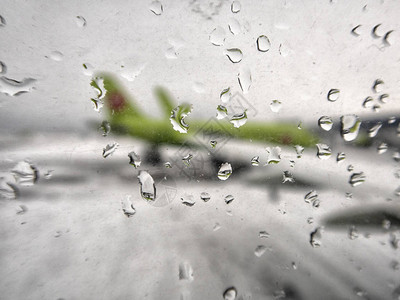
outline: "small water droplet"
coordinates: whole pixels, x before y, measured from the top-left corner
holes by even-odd
[[[382,92],[384,84],[383,80],[379,79],[376,79],[374,83],[372,88],[375,93],[379,93]]]
[[[232,123],[235,128],[239,128],[247,123],[247,115],[246,110],[242,113],[240,113],[233,115],[230,121],[230,123]]]
[[[361,25],[359,25],[355,26],[353,29],[352,27],[351,34],[353,34],[354,36],[358,36],[360,35],[360,31]]]
[[[226,204],[230,204],[234,199],[234,196],[232,195],[228,195],[224,197],[224,200]]]
[[[382,103],[387,103],[388,101],[389,95],[387,94],[383,94],[379,96],[379,101]]]
[[[189,126],[189,125],[185,123],[185,118],[190,114],[192,109],[192,105],[188,104],[185,103],[176,107],[176,108],[172,110],[170,118],[170,121],[172,125],[174,130],[181,133],[187,133]]]
[[[237,48],[232,48],[224,51],[224,53],[229,59],[232,63],[237,63],[241,61],[243,57],[243,54],[241,50]]]
[[[294,168],[293,167],[295,166],[295,161],[294,160],[290,160],[289,163],[290,167]]]
[[[294,147],[297,155],[297,158],[301,158],[305,148],[303,146],[299,145],[295,145]]]
[[[90,64],[88,63],[84,63],[82,64],[83,68],[83,74],[87,76],[93,76],[94,71],[94,67]]]
[[[129,162],[130,165],[134,166],[134,168],[136,168],[140,167],[141,163],[141,159],[140,156],[133,151],[131,151],[128,155],[130,161]]]
[[[238,1],[233,1],[231,5],[231,9],[232,13],[238,13],[241,9],[241,3]]]
[[[217,145],[217,141],[213,140],[210,141],[210,146],[214,149],[215,149]]]
[[[334,102],[338,100],[339,99],[340,91],[339,89],[330,89],[328,93],[327,98],[329,101]]]
[[[391,30],[389,31],[384,35],[383,40],[382,38],[384,44],[387,46],[391,46],[393,44],[390,41],[390,37],[392,33],[395,30]]]
[[[225,30],[221,27],[216,27],[210,34],[209,39],[212,44],[216,46],[221,46],[224,44],[225,38]]]
[[[368,133],[369,137],[373,138],[374,137],[378,134],[379,131],[382,126],[382,124],[383,123],[379,122],[378,123],[368,130]]]
[[[189,167],[191,163],[191,159],[193,158],[193,155],[189,153],[190,154],[188,154],[182,158],[182,162],[188,167]]]
[[[379,104],[375,104],[374,106],[373,104],[372,110],[373,112],[378,113],[380,111],[381,107]]]
[[[103,154],[102,154],[104,158],[106,158],[114,153],[117,148],[118,148],[119,144],[116,142],[112,142],[114,143],[107,144],[105,148],[103,148]]]
[[[350,177],[349,183],[354,187],[359,185],[365,182],[366,177],[363,172],[358,172],[360,173],[353,173]]]
[[[373,37],[374,38],[379,38],[383,35],[380,33],[379,32],[379,27],[383,24],[379,24],[375,25],[372,29],[371,34]]]
[[[251,160],[252,167],[253,166],[259,166],[260,163],[259,156],[254,156]]]
[[[0,61],[0,74],[5,74],[7,71],[7,67],[4,62]]]
[[[288,171],[284,171],[283,174],[282,184],[283,183],[287,183],[285,182],[294,183],[295,181],[295,180],[292,174]]]
[[[203,192],[200,194],[200,198],[205,202],[208,202],[210,199],[211,198],[209,193],[205,192]]]
[[[266,252],[267,248],[267,247],[263,245],[258,245],[260,246],[257,246],[254,252],[254,254],[256,257],[260,257]]]
[[[237,296],[237,291],[235,287],[230,287],[228,288],[224,291],[223,296],[224,300],[235,300]]]
[[[226,180],[230,177],[232,173],[232,169],[231,164],[227,163],[223,163],[220,167],[219,171],[218,172],[218,178],[221,180]]]
[[[230,87],[229,87],[225,89],[220,93],[220,96],[221,102],[225,104],[229,102],[230,100],[232,95],[230,91]]]
[[[311,243],[312,247],[317,248],[321,246],[322,242],[321,243],[322,233],[322,229],[321,227],[317,227],[315,230],[310,233],[310,245]]]
[[[355,226],[351,226],[349,229],[348,234],[348,236],[350,240],[354,240],[354,239],[358,238],[358,232]]]
[[[281,160],[281,148],[277,146],[278,147],[268,147],[266,148],[267,154],[267,164],[278,164]]]
[[[104,132],[101,134],[105,137],[109,134],[111,130],[111,126],[109,122],[105,120],[105,121],[102,122],[99,129],[100,129]]]
[[[165,57],[168,59],[177,59],[178,57],[177,49],[175,47],[171,47],[167,49],[165,53]]]
[[[285,57],[292,53],[293,51],[290,47],[285,44],[280,44],[279,47],[279,54],[283,57]]]
[[[221,227],[221,226],[218,222],[216,223],[215,224],[213,228],[213,231],[216,231],[220,229]]]
[[[227,108],[226,107],[222,105],[218,105],[217,110],[217,116],[216,114],[217,119],[221,120],[222,119],[226,118],[228,114]]]
[[[388,120],[388,124],[394,124],[396,121],[396,117],[392,116],[394,117],[390,117]]]
[[[132,203],[131,201],[131,197],[132,196],[128,195],[126,197],[121,200],[122,208],[123,213],[129,218],[133,216],[136,212],[135,208],[134,208]]]
[[[336,159],[337,163],[339,163],[343,162],[346,158],[346,154],[343,152],[339,152],[337,155]]]
[[[264,35],[262,35],[257,38],[257,49],[262,52],[266,52],[270,50],[271,44],[271,43],[268,37]]]
[[[317,190],[312,190],[306,194],[304,198],[304,201],[307,203],[312,203],[318,199],[318,195],[316,191]]]
[[[25,214],[28,210],[28,208],[24,205],[19,205],[19,207],[17,209],[16,214],[19,215]]]
[[[4,17],[0,15],[0,27],[2,27],[6,26],[7,22],[6,24],[6,21]]]
[[[39,177],[39,172],[37,168],[31,163],[27,161],[22,161],[17,163],[11,171],[16,181],[16,183],[22,186],[30,186],[34,185],[37,181]]]
[[[273,100],[270,104],[270,108],[272,112],[277,113],[279,112],[282,106],[282,103],[281,102],[277,100]]]
[[[333,123],[332,118],[327,116],[323,116],[318,120],[318,124],[320,127],[321,128],[326,131],[330,131],[332,129]]]
[[[250,69],[246,67],[241,67],[240,71],[238,75],[238,81],[241,89],[244,94],[247,94],[250,88],[252,83],[252,79]]]
[[[229,20],[228,27],[229,29],[232,34],[236,35],[240,33],[241,32],[241,28],[240,24],[236,19],[232,18]]]
[[[10,96],[18,96],[24,93],[30,92],[30,91],[34,89],[34,84],[36,80],[32,78],[26,78],[21,81],[19,81],[12,79],[11,79],[4,76],[0,78],[0,92]]]
[[[313,224],[314,222],[314,221],[313,217],[309,217],[308,219],[307,217],[307,223],[309,224]]]
[[[193,281],[194,278],[193,274],[193,270],[191,266],[188,262],[184,262],[179,264],[179,280]]]
[[[156,187],[154,183],[154,181],[151,175],[146,171],[139,171],[138,180],[139,180],[140,188],[140,192],[143,199],[150,202],[155,200],[156,198]]]
[[[369,108],[373,107],[373,98],[369,96],[363,101],[363,107],[365,108]]]
[[[94,90],[96,94],[96,96],[92,98],[91,99],[92,102],[94,106],[94,110],[97,112],[101,112],[100,111],[103,106],[103,100],[102,100],[105,96],[106,95],[106,91],[104,87],[104,82],[103,78],[99,77],[94,77],[96,78],[93,78],[90,85],[91,85]]]
[[[344,140],[347,141],[352,141],[356,139],[357,138],[361,123],[361,121],[358,116],[357,116],[353,114],[348,114],[350,115],[345,115],[340,118],[341,122],[341,134]]]
[[[352,172],[354,170],[354,166],[350,164],[349,166],[348,164],[347,171]]]
[[[150,5],[149,7],[150,11],[151,11],[156,15],[158,16],[162,14],[163,12],[163,8],[162,4],[158,1],[153,1]]]
[[[260,231],[259,234],[259,238],[269,238],[270,236],[270,234],[266,231]]]
[[[345,196],[347,200],[351,200],[353,198],[353,194],[351,192],[347,192],[346,191]]]
[[[78,27],[82,27],[81,28],[86,26],[87,24],[86,19],[82,16],[76,16],[76,17],[75,21]]]
[[[165,165],[164,163],[165,168],[172,168],[172,166],[170,162],[165,162]]]
[[[53,174],[54,170],[47,170],[47,172],[43,175],[46,180],[52,179],[51,178]]]
[[[331,157],[332,152],[329,146],[325,144],[316,144],[317,148],[317,157],[322,160],[323,160],[327,159]]]
[[[60,51],[52,51],[50,54],[50,59],[54,60],[55,61],[62,61],[64,56]]]

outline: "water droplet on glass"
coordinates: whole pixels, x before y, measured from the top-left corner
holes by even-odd
[[[331,89],[328,93],[327,98],[329,101],[334,102],[338,100],[339,99],[340,91],[339,89]]]
[[[0,74],[5,74],[7,72],[7,68],[5,64],[5,62],[4,64],[1,60],[0,63]]]
[[[299,145],[295,145],[294,147],[297,155],[297,158],[301,158],[305,148],[303,146]]]
[[[210,34],[209,39],[212,44],[216,46],[221,46],[224,44],[225,38],[225,30],[221,27],[216,27]]]
[[[4,17],[0,15],[0,27],[2,27],[6,26],[6,21]]]
[[[379,79],[376,79],[374,83],[372,88],[375,93],[379,93],[382,92],[384,84],[383,80]]]
[[[316,191],[317,190],[312,190],[306,194],[304,198],[304,201],[307,203],[312,203],[318,199],[318,195]]]
[[[32,78],[26,78],[21,81],[19,81],[12,79],[11,79],[4,76],[0,78],[0,92],[10,96],[16,96],[29,92],[34,89],[34,84],[36,80]]]
[[[221,226],[218,222],[216,223],[215,224],[213,228],[213,231],[216,231],[220,229],[221,227]]]
[[[332,129],[333,123],[332,118],[327,116],[323,116],[318,120],[318,124],[320,127],[321,128],[326,131],[330,131]]]
[[[372,29],[371,34],[374,38],[380,38],[382,36],[379,32],[379,27],[383,24],[379,24],[375,25]]]
[[[369,96],[366,98],[365,99],[363,103],[363,107],[366,108],[371,108],[373,105],[373,98]]]
[[[365,176],[363,172],[358,172],[360,173],[353,173],[350,177],[349,183],[354,187],[359,185],[365,182],[366,177]]]
[[[344,152],[340,152],[337,154],[336,161],[339,163],[343,162],[346,158],[346,154]]]
[[[150,201],[154,201],[156,198],[156,187],[154,183],[154,181],[151,175],[146,171],[139,171],[138,179],[139,181],[140,187],[140,191],[142,198],[150,202]]]
[[[224,197],[224,200],[226,204],[230,204],[234,199],[234,196],[232,195],[228,195]]]
[[[193,155],[189,153],[190,154],[188,154],[182,158],[182,162],[188,167],[189,167],[191,163],[191,159],[193,158]]]
[[[317,148],[317,157],[322,160],[329,159],[327,158],[331,157],[332,152],[329,146],[325,144],[316,144]]]
[[[373,104],[372,110],[373,112],[378,113],[380,111],[381,107],[379,104],[375,104],[374,106]]]
[[[353,114],[348,114],[350,115],[345,115],[340,118],[341,122],[341,134],[344,140],[347,141],[352,141],[356,139],[357,138],[361,123],[361,121],[358,116],[357,116]]]
[[[247,114],[245,110],[243,113],[240,113],[233,115],[230,121],[230,123],[232,123],[235,128],[239,128],[247,123]]]
[[[179,280],[193,281],[194,277],[193,274],[193,270],[191,266],[188,262],[184,262],[179,265]]]
[[[28,210],[28,208],[24,205],[19,205],[19,207],[17,209],[16,214],[19,215],[25,214]]]
[[[378,123],[368,130],[368,133],[369,137],[373,138],[374,137],[378,134],[379,131],[382,126],[382,124],[383,123],[379,122]]]
[[[263,245],[258,245],[260,246],[257,246],[254,252],[254,253],[256,257],[260,257],[266,252],[267,248],[267,247]]]
[[[224,291],[223,296],[224,300],[235,300],[237,296],[237,291],[235,287],[230,287],[228,288]]]
[[[96,94],[96,96],[92,98],[91,99],[92,102],[94,106],[94,110],[98,112],[100,112],[100,111],[103,106],[103,100],[102,100],[105,96],[106,95],[106,91],[104,87],[104,82],[103,78],[99,77],[94,77],[96,78],[93,78],[90,85],[91,85],[94,90]]]
[[[131,151],[128,155],[130,162],[129,160],[129,164],[135,167],[136,168],[140,167],[141,163],[141,159],[140,156],[133,151]]]
[[[389,37],[390,39],[391,33],[394,31],[392,30],[391,30],[387,32],[384,36],[382,40],[383,40],[383,42],[386,46],[390,46],[392,43],[391,44]]]
[[[110,133],[111,129],[110,123],[106,120],[102,122],[99,129],[100,129],[104,132],[101,134],[105,137]]]
[[[5,178],[0,177],[0,197],[2,198],[11,199],[15,199],[18,197],[19,193],[19,191],[17,187],[14,183],[7,182]]]
[[[192,105],[188,104],[182,104],[173,109],[171,113],[170,121],[172,125],[174,130],[179,132],[182,133],[187,133],[189,127],[190,126],[185,123],[185,117],[186,117],[190,114],[192,109]]]
[[[165,53],[165,57],[168,59],[176,59],[178,58],[178,54],[176,49],[175,47],[171,47],[167,49]]]
[[[388,101],[389,95],[387,94],[383,94],[379,96],[379,99],[381,103],[387,103]]]
[[[43,175],[46,180],[52,179],[51,178],[53,174],[54,170],[49,170]]]
[[[64,56],[60,51],[52,51],[50,54],[50,58],[55,61],[62,61]]]
[[[251,160],[252,167],[253,166],[259,166],[260,163],[259,156],[254,156]]]
[[[217,145],[217,141],[213,140],[210,141],[210,146],[214,149],[215,149]]]
[[[164,164],[165,168],[172,168],[172,166],[170,162],[167,162]]]
[[[196,203],[193,197],[193,195],[186,194],[182,196],[181,199],[182,204],[183,204],[187,206],[192,207]]]
[[[293,160],[289,160],[289,164],[291,168],[292,166],[292,169],[295,165],[295,161]]]
[[[217,119],[221,120],[222,119],[226,118],[228,114],[227,108],[226,107],[222,105],[218,105],[217,110],[217,116],[216,114]]]
[[[229,87],[225,89],[220,93],[220,98],[222,102],[223,103],[225,104],[229,102],[231,97],[230,87]]]
[[[262,52],[266,52],[270,50],[271,45],[270,41],[268,37],[264,35],[262,35],[257,38],[257,46],[258,50]]]
[[[206,192],[202,192],[200,195],[200,197],[204,202],[208,202],[210,199],[210,194]]]
[[[314,222],[314,221],[313,217],[309,217],[308,219],[307,217],[307,223],[309,224],[313,224]]]
[[[310,233],[310,244],[315,248],[320,247],[322,243],[321,241],[322,235],[322,229],[321,227],[317,227],[314,231]]]
[[[247,94],[250,88],[252,83],[252,79],[250,69],[245,67],[242,67],[238,75],[238,81],[241,89],[244,94]]]
[[[37,168],[32,164],[26,161],[22,161],[17,163],[11,171],[15,179],[17,184],[19,184],[23,186],[30,186],[34,185],[37,181],[39,177],[39,172]]]
[[[162,4],[158,1],[153,1],[150,5],[149,7],[150,11],[151,11],[156,15],[158,16],[162,14],[163,12],[163,8]]]
[[[349,166],[348,164],[347,171],[352,172],[354,170],[354,166],[350,164]]]
[[[353,240],[357,238],[358,238],[358,232],[355,226],[351,226],[349,229],[348,234],[349,239]]]
[[[233,1],[231,5],[231,11],[234,13],[238,13],[241,9],[241,3],[238,1]]]
[[[232,34],[236,35],[240,33],[241,31],[241,27],[239,22],[235,19],[231,18],[229,21],[228,26],[229,29]]]
[[[232,63],[237,63],[241,61],[243,57],[243,54],[241,50],[237,48],[232,48],[224,51],[224,53],[229,59]]]
[[[266,148],[267,154],[267,164],[278,164],[281,160],[281,148],[277,146],[278,147],[268,147]]]
[[[232,168],[230,164],[228,163],[223,163],[220,167],[219,171],[218,172],[218,178],[221,180],[226,180],[231,176],[232,172]]]
[[[386,152],[388,149],[388,145],[385,143],[384,142],[380,143],[377,147],[377,150],[378,154],[382,154]]]
[[[281,102],[277,100],[273,100],[270,104],[270,108],[272,112],[277,113],[279,112],[282,106],[282,103]]]
[[[107,144],[105,148],[103,148],[103,154],[102,154],[104,158],[106,158],[114,153],[117,148],[118,148],[119,144],[116,142],[112,142],[114,143]]]
[[[284,171],[283,174],[282,184],[283,183],[287,183],[285,182],[294,183],[295,181],[295,180],[292,174],[288,171]]]
[[[259,234],[259,238],[269,238],[270,236],[270,234],[266,231],[260,231]]]
[[[396,117],[392,116],[394,117],[390,117],[388,120],[388,124],[394,124],[396,121]]]
[[[85,18],[81,16],[77,16],[75,20],[76,23],[78,27],[82,27],[81,28],[86,26],[87,24],[86,20]]]
[[[122,208],[123,213],[129,218],[133,216],[136,212],[135,208],[134,208],[132,203],[131,200],[131,196],[129,195],[127,196],[121,200]]]
[[[347,192],[346,191],[345,196],[347,200],[351,200],[353,198],[353,194],[351,192]]]
[[[359,36],[360,34],[359,30],[361,26],[362,25],[359,25],[355,26],[353,29],[352,27],[351,33],[355,36]]]

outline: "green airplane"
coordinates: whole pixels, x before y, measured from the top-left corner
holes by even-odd
[[[98,73],[91,82],[91,86],[98,90],[106,109],[107,117],[113,132],[123,133],[146,141],[156,146],[164,144],[171,145],[179,145],[188,144],[192,146],[199,146],[194,137],[197,133],[207,131],[207,134],[222,137],[226,136],[243,140],[281,145],[300,145],[304,147],[314,146],[318,142],[318,138],[305,129],[299,130],[297,125],[285,123],[270,123],[255,121],[248,122],[236,129],[227,119],[217,120],[218,126],[213,126],[210,133],[210,127],[206,126],[208,121],[191,119],[187,116],[188,122],[186,126],[185,116],[190,113],[191,107],[189,104],[183,104],[176,106],[171,97],[165,89],[161,87],[155,88],[155,93],[164,113],[164,118],[158,119],[151,116],[146,116],[123,88],[114,75],[107,73]],[[105,88],[100,87],[96,79],[101,79]],[[92,101],[97,102],[93,98]]]

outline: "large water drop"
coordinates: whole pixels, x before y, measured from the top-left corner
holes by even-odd
[[[266,52],[270,50],[271,45],[270,41],[268,37],[264,35],[262,35],[257,38],[257,49],[262,52]]]
[[[150,202],[154,201],[156,198],[156,187],[154,183],[154,181],[151,175],[146,171],[139,171],[138,179],[139,181],[140,187],[140,191],[142,198]]]
[[[230,177],[232,173],[232,169],[231,164],[227,163],[223,163],[220,167],[219,171],[218,172],[218,178],[221,180],[226,180]]]
[[[358,116],[357,116],[353,114],[348,114],[350,115],[345,115],[340,118],[341,122],[341,134],[344,140],[347,141],[352,141],[356,139],[357,138],[361,123],[361,121]]]
[[[29,92],[35,88],[33,84],[37,81],[36,80],[32,78],[28,78],[24,79],[21,81],[14,80],[3,76],[4,77],[0,77],[0,92],[10,96],[16,96]]]
[[[172,110],[171,114],[170,121],[173,126],[173,129],[181,133],[187,133],[189,127],[190,126],[185,123],[185,117],[186,117],[190,114],[192,109],[192,105],[188,104],[183,104],[179,106]]]

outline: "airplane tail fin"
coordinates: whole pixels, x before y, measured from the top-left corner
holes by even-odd
[[[172,110],[175,108],[174,103],[172,97],[168,94],[167,90],[161,87],[156,87],[155,89],[155,93],[162,109],[165,117],[170,118]]]

